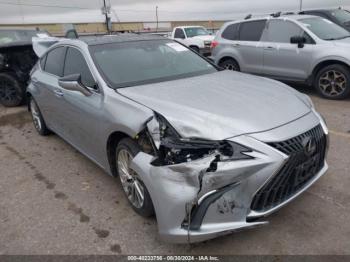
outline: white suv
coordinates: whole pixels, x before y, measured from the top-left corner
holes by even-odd
[[[350,94],[350,33],[334,23],[326,19],[320,17],[304,15],[292,15],[282,16],[278,14],[270,17],[249,19],[227,23],[221,28],[212,44],[214,62],[223,68],[266,76],[283,81],[305,83],[315,87],[322,96],[331,99],[344,99]]]

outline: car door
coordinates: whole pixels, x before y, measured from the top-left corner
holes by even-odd
[[[240,62],[239,60],[241,70],[245,72],[260,74],[263,66],[263,45],[260,41],[263,32],[267,21],[263,19],[259,20],[244,22],[240,24],[239,29],[238,37],[239,41],[232,42],[233,47],[238,51],[240,58]]]
[[[291,21],[280,19],[273,19],[269,21],[263,37],[264,44],[263,61],[263,74],[267,76],[279,79],[302,81],[306,80],[308,76],[308,71],[310,67],[315,48],[314,41],[299,25]],[[296,36],[305,36],[307,43],[301,48],[296,44],[291,44],[291,37]]]
[[[184,44],[186,43],[186,36],[184,30],[182,28],[178,28],[175,30],[174,37],[175,40]]]
[[[62,100],[63,92],[61,88],[58,83],[58,79],[63,76],[63,69],[66,47],[57,47],[48,52],[40,61],[41,70],[37,71],[34,77],[33,75],[31,82],[37,87],[38,92],[35,96],[36,101],[38,104],[45,121],[49,128],[58,133],[63,135],[63,131],[62,126],[59,120],[60,118],[60,110],[57,110],[62,107]]]
[[[100,147],[95,146],[101,144],[103,139],[102,137],[98,135],[104,119],[102,92],[98,87],[86,59],[81,50],[75,47],[68,47],[68,48],[64,65],[64,76],[79,74],[81,75],[81,83],[88,88],[91,93],[89,96],[77,91],[63,90],[64,107],[60,109],[63,114],[61,120],[65,130],[66,138],[68,141],[85,154],[97,162],[102,162],[97,156],[103,156],[103,152],[98,151]]]

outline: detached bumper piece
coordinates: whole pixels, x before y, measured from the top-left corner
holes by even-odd
[[[320,125],[301,135],[286,141],[270,144],[271,146],[289,156],[288,160],[278,173],[258,191],[253,200],[251,206],[251,210],[258,212],[264,212],[277,206],[284,202],[304,188],[322,169],[325,164],[325,160],[327,144],[327,137],[324,133],[322,128]]]

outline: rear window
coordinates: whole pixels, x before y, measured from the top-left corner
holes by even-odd
[[[66,48],[64,47],[58,47],[49,52],[47,55],[44,71],[51,74],[62,77],[63,75],[63,67],[65,56]]]
[[[222,38],[229,40],[238,40],[238,33],[239,23],[237,24],[232,24],[228,26],[227,27],[223,32],[222,34]]]
[[[240,25],[239,34],[239,40],[242,41],[260,41],[264,28],[265,30],[266,20],[259,20],[257,21],[245,22]]]

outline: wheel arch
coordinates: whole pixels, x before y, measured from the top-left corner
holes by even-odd
[[[106,149],[108,160],[109,165],[111,173],[113,176],[117,176],[116,164],[116,160],[115,156],[116,152],[116,148],[120,141],[125,138],[132,138],[131,136],[123,132],[119,131],[115,131],[109,135],[107,140]]]
[[[325,60],[320,62],[314,66],[313,70],[308,82],[309,82],[310,85],[313,85],[316,79],[316,77],[318,73],[322,68],[332,65],[337,64],[342,65],[346,67],[350,70],[350,65],[347,63],[341,60],[335,59],[328,59],[330,60]]]
[[[237,64],[240,70],[241,68],[239,61],[235,58],[236,57],[226,55],[219,59],[218,64],[219,65],[223,62],[227,60],[234,60]]]

